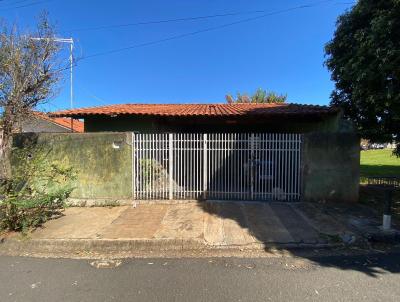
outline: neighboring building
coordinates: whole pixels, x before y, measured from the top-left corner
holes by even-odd
[[[60,117],[50,117],[44,113],[36,111],[30,116],[20,123],[19,127],[19,131],[24,133],[29,132],[41,133],[46,132],[62,133],[63,132],[76,132],[80,133],[84,132],[84,123],[76,119]]]
[[[341,111],[334,107],[293,104],[126,104],[69,110],[52,113],[53,117],[66,117],[84,119],[85,123],[85,132],[130,131],[137,131],[145,133],[158,132],[189,132],[193,133],[200,132],[290,132],[295,133],[316,132],[340,132],[347,131],[348,126],[341,118]]]
[[[20,123],[15,132],[30,133],[28,132],[39,133],[62,133],[69,132],[80,133],[84,132],[84,122],[72,118],[50,117],[42,112],[35,111],[32,116],[31,116]],[[2,128],[0,123],[0,145],[3,138],[3,133]]]

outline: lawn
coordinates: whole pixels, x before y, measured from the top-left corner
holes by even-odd
[[[373,150],[361,151],[361,168],[360,172],[362,177],[381,176],[395,176],[400,177],[400,159],[392,155],[392,150],[385,149],[381,150]]]
[[[373,150],[361,151],[361,184],[366,183],[365,177],[382,176],[395,176],[400,177],[400,158],[393,156],[391,150],[383,149],[385,150]],[[361,185],[360,188],[360,202],[375,209],[380,213],[383,213],[384,201],[384,191],[378,187]],[[400,221],[400,190],[398,189],[393,192],[392,212],[396,220]]]

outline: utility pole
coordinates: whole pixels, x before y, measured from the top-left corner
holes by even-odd
[[[70,63],[70,108],[73,109],[73,51],[74,43],[73,38],[52,38],[53,41],[60,43],[66,43],[70,44],[70,55],[69,59]],[[49,38],[30,38],[33,40],[38,40],[36,41],[45,40],[49,40]]]

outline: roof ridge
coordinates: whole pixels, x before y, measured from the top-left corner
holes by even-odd
[[[311,105],[291,103],[250,103],[220,104],[216,103],[186,104],[182,103],[178,104],[153,104],[118,104],[103,106],[90,107],[54,112],[49,117],[80,117],[90,115],[108,115],[112,116],[119,115],[138,115],[181,116],[227,116],[250,115],[292,114],[311,114],[337,112],[337,108],[331,106]]]

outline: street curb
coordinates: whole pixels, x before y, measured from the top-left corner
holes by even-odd
[[[163,251],[168,250],[198,249],[204,246],[203,242],[196,240],[164,239],[151,240],[141,239],[131,239],[127,240],[121,239],[27,239],[23,240],[13,239],[6,239],[0,244],[1,250],[8,250],[24,252],[26,251],[31,252],[65,253],[71,253],[83,251],[103,252],[107,253],[117,251],[136,251],[159,250]]]
[[[400,231],[394,230],[390,230],[388,231],[373,232],[367,233],[363,236],[370,242],[373,243],[394,244],[399,244],[400,242]]]
[[[306,249],[331,248],[342,246],[341,244],[312,243],[271,243],[267,245],[262,243],[254,243],[242,245],[207,245],[203,239],[21,239],[10,238],[1,240],[0,247],[0,255],[26,255],[45,254],[56,257],[60,255],[95,254],[108,255],[130,253],[145,255],[154,252],[187,252],[238,251],[256,251],[261,252],[271,250],[284,250],[301,248]]]

